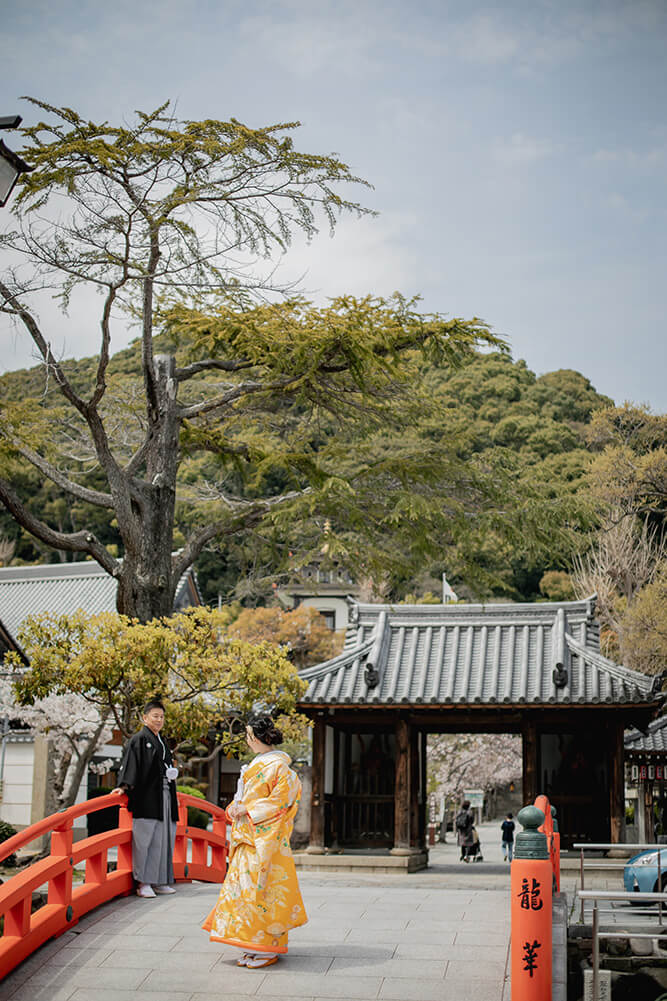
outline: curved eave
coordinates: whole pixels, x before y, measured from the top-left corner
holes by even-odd
[[[520,711],[525,710],[586,709],[615,708],[622,709],[631,707],[654,712],[659,699],[647,700],[639,696],[621,701],[609,698],[596,700],[572,699],[566,696],[563,700],[535,701],[528,700],[520,701],[501,700],[468,702],[459,700],[439,702],[424,701],[418,702],[410,702],[405,699],[399,699],[387,702],[371,697],[364,700],[334,699],[318,700],[309,698],[307,693],[298,703],[299,707],[327,710],[332,708],[361,709],[409,710],[414,712],[425,711],[478,710]]]

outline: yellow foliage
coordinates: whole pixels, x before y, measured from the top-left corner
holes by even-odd
[[[295,704],[306,687],[282,649],[268,642],[251,643],[227,634],[231,611],[200,606],[169,617],[144,623],[112,612],[90,617],[80,611],[68,616],[45,614],[27,619],[18,638],[31,663],[27,672],[14,654],[6,659],[16,673],[14,685],[17,701],[26,705],[49,694],[81,694],[104,714],[109,711],[126,737],[136,728],[141,707],[149,698],[160,694],[167,707],[168,733],[178,739],[199,739],[213,730],[229,751],[243,747],[243,721],[260,707],[278,715],[288,739],[302,739],[307,721],[295,711]]]

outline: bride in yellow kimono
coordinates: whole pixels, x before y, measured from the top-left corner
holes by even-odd
[[[283,741],[270,716],[254,716],[246,729],[247,744],[256,755],[251,763],[242,768],[236,795],[227,809],[228,816],[232,822],[228,871],[216,905],[203,925],[212,940],[238,947],[245,951],[237,965],[255,968],[271,965],[288,950],[288,931],[307,922],[290,847],[290,838],[301,792],[301,782],[290,766],[291,760],[286,753],[276,749],[275,745]]]

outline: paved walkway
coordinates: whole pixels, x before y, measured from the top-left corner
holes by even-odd
[[[216,901],[218,887],[208,884],[180,884],[177,895],[145,900],[131,897],[114,900],[86,916],[73,930],[43,947],[0,985],[0,1001],[136,1001],[153,997],[158,1001],[242,1001],[250,997],[261,999],[348,999],[358,1001],[455,1001],[473,995],[477,1001],[509,1001],[508,952],[510,927],[509,866],[503,863],[495,825],[480,827],[485,862],[461,865],[455,844],[435,847],[430,870],[409,876],[312,873],[299,877],[310,923],[290,935],[290,953],[267,971],[237,968],[238,950],[210,943],[198,926]]]

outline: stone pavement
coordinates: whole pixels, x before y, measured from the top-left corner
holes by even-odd
[[[251,997],[265,1001],[343,998],[358,1001],[453,1001],[473,995],[477,1001],[509,1001],[508,951],[510,927],[509,866],[502,862],[496,823],[480,827],[485,862],[465,865],[459,862],[456,845],[435,846],[430,870],[410,875],[307,874],[299,877],[310,923],[290,935],[290,953],[267,970],[247,970],[236,967],[237,950],[209,942],[199,926],[217,898],[218,887],[206,883],[180,884],[177,895],[145,900],[131,897],[114,900],[86,916],[72,931],[47,944],[0,984],[0,1001],[135,1001],[153,998],[157,1001],[241,1001]]]

